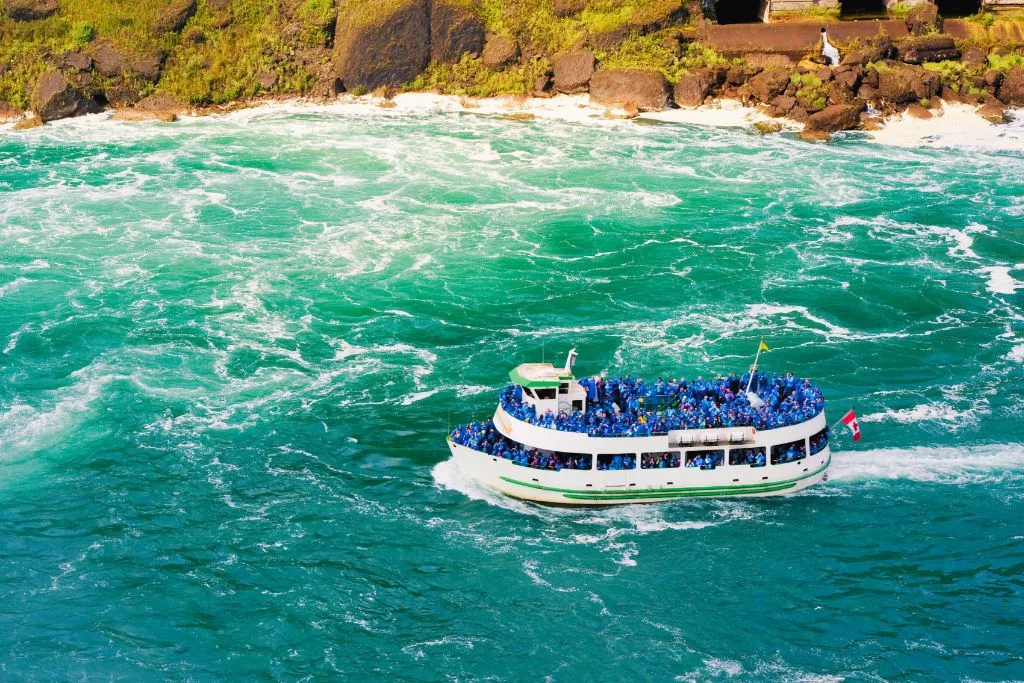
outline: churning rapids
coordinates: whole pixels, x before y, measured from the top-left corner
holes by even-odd
[[[351,679],[747,680],[1023,679],[1024,544],[1024,154],[1015,150],[889,148],[852,136],[825,147],[727,129],[661,122],[511,120],[478,113],[325,111],[281,106],[174,124],[121,124],[93,117],[0,136],[0,541],[4,557],[0,607],[0,679],[287,679],[340,673]],[[795,496],[760,500],[695,501],[608,510],[550,509],[507,500],[470,484],[447,462],[446,427],[488,414],[510,366],[578,347],[581,373],[743,372],[761,335],[770,341],[765,371],[794,370],[823,387],[832,420],[853,405],[862,417],[863,441],[837,437],[830,482]]]

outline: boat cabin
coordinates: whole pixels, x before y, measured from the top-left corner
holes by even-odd
[[[509,373],[510,379],[517,392],[522,394],[521,400],[525,405],[534,407],[537,416],[542,416],[549,410],[556,416],[561,410],[569,413],[586,410],[586,390],[577,382],[569,369],[555,368],[551,363],[526,363],[518,366]]]

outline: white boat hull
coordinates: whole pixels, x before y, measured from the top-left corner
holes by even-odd
[[[831,461],[830,450],[827,446],[820,452],[799,461],[758,467],[743,465],[726,465],[707,470],[691,467],[622,470],[541,470],[518,465],[509,460],[489,455],[449,441],[449,446],[460,473],[489,488],[515,498],[548,504],[580,506],[594,506],[659,502],[683,498],[706,497],[758,497],[790,494],[824,481]]]

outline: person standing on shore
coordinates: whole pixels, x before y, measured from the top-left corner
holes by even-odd
[[[840,62],[840,55],[838,49],[830,43],[826,30],[823,26],[821,29],[822,54],[827,64],[831,66],[838,66]]]

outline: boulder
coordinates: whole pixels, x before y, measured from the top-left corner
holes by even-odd
[[[853,129],[860,123],[860,113],[866,110],[866,105],[862,100],[856,103],[831,105],[816,113],[810,115],[805,126],[805,130],[814,131],[832,132]]]
[[[791,71],[795,68],[796,64],[791,58],[784,54],[770,53],[748,53],[744,55],[743,59],[748,65],[757,70],[767,70],[771,69]]]
[[[451,0],[433,0],[430,15],[430,28],[431,60],[441,63],[457,63],[465,53],[478,55],[483,51],[485,34],[483,22],[476,14]]]
[[[514,63],[519,56],[519,49],[517,44],[513,39],[503,36],[493,35],[488,38],[482,54],[482,60],[485,67],[494,70],[502,69]]]
[[[63,57],[61,64],[63,69],[74,69],[80,71],[88,71],[92,69],[93,65],[93,60],[89,55],[75,51],[66,53]]]
[[[24,118],[17,122],[11,129],[15,131],[22,131],[34,129],[43,126],[44,122],[37,116]]]
[[[761,70],[753,67],[743,66],[731,66],[727,71],[725,79],[727,84],[735,86],[742,85],[755,76]]]
[[[701,105],[710,93],[717,80],[710,69],[699,69],[694,71],[683,73],[675,86],[673,96],[675,103],[680,106],[695,107]]]
[[[662,72],[653,71],[622,69],[596,71],[591,79],[590,88],[591,99],[598,103],[611,106],[631,103],[640,111],[661,111],[669,105],[669,90],[667,82]]]
[[[796,98],[788,95],[780,95],[773,99],[771,103],[773,108],[772,111],[773,115],[778,116],[787,116],[792,109],[796,106]]]
[[[782,124],[772,121],[760,121],[754,123],[753,126],[754,131],[761,135],[767,135],[780,133],[783,129]]]
[[[579,50],[557,55],[552,60],[552,66],[554,74],[554,90],[563,93],[577,93],[586,91],[594,71],[594,54],[588,50]]]
[[[911,7],[905,18],[907,29],[912,35],[926,35],[932,33],[940,32],[942,27],[942,21],[939,15],[937,5],[930,2],[923,2]]]
[[[622,26],[595,33],[591,35],[587,42],[591,47],[597,50],[606,52],[611,51],[623,43],[629,36],[631,31],[629,26]]]
[[[153,53],[139,59],[132,63],[131,70],[144,80],[154,83],[159,80],[164,64],[164,55],[161,53]]]
[[[980,71],[988,66],[988,54],[986,49],[976,45],[972,45],[964,48],[961,56],[961,60],[966,67],[973,71]]]
[[[1000,124],[1008,122],[1009,119],[1007,115],[1006,108],[1001,104],[997,102],[988,102],[979,108],[977,112],[979,116],[994,124]]]
[[[834,78],[835,82],[844,86],[852,92],[856,92],[860,85],[864,74],[863,70],[857,66],[842,66],[835,70]]]
[[[4,0],[3,5],[11,19],[21,22],[34,21],[48,18],[57,12],[59,8],[56,0]]]
[[[889,58],[893,49],[891,41],[888,37],[881,36],[871,40],[865,45],[852,49],[843,55],[841,65],[865,65],[871,62],[876,62]]]
[[[157,31],[164,32],[175,33],[181,31],[189,20],[195,13],[197,9],[197,0],[173,0],[160,14],[156,22],[155,27]]]
[[[586,6],[586,0],[554,0],[554,13],[559,17],[569,17],[582,11]]]
[[[938,93],[940,86],[940,76],[936,73],[928,71],[920,67],[893,62],[888,62],[885,68],[878,71],[878,97],[894,104],[901,104],[934,97]]]
[[[257,74],[256,79],[261,89],[265,90],[269,90],[275,87],[279,80],[279,75],[275,72],[264,71]]]
[[[120,54],[116,51],[110,43],[102,42],[97,45],[94,50],[92,56],[96,69],[104,76],[111,78],[115,77],[121,74],[125,67],[124,61]]]
[[[901,61],[911,64],[921,64],[925,62],[934,62],[961,59],[961,53],[950,36],[933,36],[929,35],[910,38],[900,41],[896,45],[897,58]]]
[[[831,138],[830,134],[826,131],[815,129],[805,127],[805,128],[797,133],[797,138],[809,142],[829,142]]]
[[[38,117],[45,122],[99,111],[99,105],[91,99],[85,98],[83,94],[70,83],[66,77],[58,72],[52,71],[43,75],[38,84],[32,98],[32,106]]]
[[[758,74],[749,80],[748,87],[751,93],[757,100],[767,103],[777,96],[782,94],[790,83],[790,73],[773,67]]]
[[[551,96],[552,81],[550,75],[544,75],[536,78],[534,83],[533,96],[547,98]]]
[[[345,89],[375,89],[383,85],[399,86],[413,79],[425,69],[430,59],[430,11],[429,0],[387,0],[383,2],[364,3],[357,0],[350,0],[340,8],[335,35],[335,72]]]
[[[931,112],[920,104],[915,102],[907,106],[906,115],[917,119],[926,120],[933,118],[933,116]]]
[[[998,88],[997,96],[1000,101],[1009,106],[1019,107],[1024,106],[1024,67],[1020,66],[1016,66],[1007,72]]]
[[[828,91],[826,98],[827,102],[831,104],[844,104],[852,102],[855,98],[855,91],[839,80],[835,80],[829,84]]]

